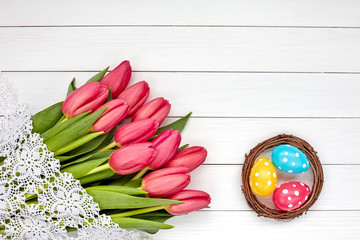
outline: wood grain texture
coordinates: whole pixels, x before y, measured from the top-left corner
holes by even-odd
[[[203,0],[195,1],[188,0],[176,1],[163,1],[159,0],[149,1],[144,0],[136,1],[111,0],[103,1],[98,0],[56,1],[36,0],[32,1],[20,0],[5,1],[1,0],[0,26],[36,26],[92,25],[216,25],[239,26],[315,26],[360,27],[360,18],[358,11],[360,6],[357,0],[319,0],[315,1],[311,0],[294,1],[282,0],[251,0],[239,0],[207,1]]]
[[[289,222],[281,222],[270,219],[258,218],[254,212],[222,211],[203,211],[183,216],[177,217],[169,220],[168,223],[176,225],[175,229],[171,230],[163,231],[156,235],[156,240],[165,240],[202,239],[206,240],[233,239],[279,239],[283,240],[291,238],[297,240],[309,239],[326,240],[339,240],[337,239],[352,240],[357,239],[360,234],[360,212],[337,211],[331,212],[310,212],[306,215]]]
[[[191,173],[191,182],[187,189],[204,190],[210,194],[212,198],[211,208],[206,211],[220,211],[245,210],[249,211],[251,210],[246,203],[245,199],[241,191],[241,165],[203,165]],[[309,211],[334,211],[345,210],[360,211],[360,194],[358,190],[358,181],[360,173],[360,165],[323,165],[325,180],[323,190],[318,200]],[[281,174],[279,170],[278,172],[280,186],[285,180],[290,181],[298,181],[303,182],[310,186],[312,185],[312,175],[308,172],[297,175]],[[271,201],[272,196],[261,199],[265,202]]]
[[[360,99],[358,92],[360,88],[360,74],[305,74],[227,73],[191,73],[137,72],[133,74],[131,83],[145,80],[149,82],[151,89],[151,98],[162,96],[170,100],[172,105],[171,116],[182,116],[192,110],[193,116],[200,117],[337,117],[360,117],[360,110],[358,106]],[[12,83],[18,94],[20,101],[29,102],[31,111],[36,112],[46,107],[51,103],[59,101],[63,99],[71,78],[76,77],[79,86],[96,73],[74,72],[18,72],[10,73],[3,73]],[[44,102],[44,90],[48,93]],[[105,68],[106,64],[102,63],[101,68]]]
[[[277,72],[360,72],[360,46],[357,41],[360,37],[360,29],[350,29],[336,28],[332,29],[274,28],[214,28],[184,27],[175,28],[167,27],[101,27],[51,28],[41,27],[39,28],[0,28],[0,49],[0,67],[3,71],[18,70],[29,70],[33,71],[50,70],[91,70],[103,68],[104,63],[115,65],[120,59],[127,57],[133,62],[134,70],[163,71],[234,71]]]

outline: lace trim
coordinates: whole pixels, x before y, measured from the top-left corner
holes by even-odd
[[[134,240],[143,239],[139,232],[122,229],[106,215],[99,215],[99,207],[81,186],[80,182],[67,173],[60,173],[60,163],[47,148],[39,134],[31,132],[32,128],[31,115],[25,106],[18,104],[7,83],[0,73],[0,156],[6,157],[0,171],[0,225],[4,226],[5,235],[0,235],[0,239],[113,239]],[[30,204],[25,203],[26,196],[30,194],[38,194],[38,203]],[[66,230],[66,226],[78,229],[76,237],[70,237]]]

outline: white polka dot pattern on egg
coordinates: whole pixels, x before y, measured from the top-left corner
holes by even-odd
[[[285,155],[288,155],[288,152],[285,152]]]
[[[295,156],[298,157],[299,157],[299,153],[296,153]]]
[[[293,207],[293,204],[289,204],[288,207],[291,208]]]
[[[270,164],[267,162],[263,163],[267,166]]]
[[[292,166],[295,166],[295,162],[294,163],[293,161]]]
[[[296,191],[294,192],[295,196],[299,196],[299,191]]]
[[[294,171],[290,170],[289,169],[288,173],[292,173]]]
[[[303,164],[303,168],[306,168],[306,164]]]
[[[270,179],[267,183],[267,185],[271,185],[271,181]]]
[[[289,160],[287,158],[283,158],[283,162],[287,162]]]
[[[274,179],[276,177],[276,173],[274,171],[273,175]]]
[[[258,171],[257,173],[256,171],[255,176],[258,177],[259,175]]]
[[[292,199],[289,195],[288,200],[290,201]]]
[[[268,170],[267,174],[270,175],[271,174]]]
[[[293,184],[293,187],[296,187],[296,184]]]
[[[282,192],[283,194],[287,194],[288,192],[287,188],[286,190],[285,188]]]
[[[308,197],[307,195],[305,198],[305,202],[308,198]]]
[[[302,202],[301,201],[297,204],[301,205]]]
[[[302,183],[299,184],[302,186],[304,186],[304,184]]]
[[[258,184],[259,183],[255,182],[255,185],[258,186]]]

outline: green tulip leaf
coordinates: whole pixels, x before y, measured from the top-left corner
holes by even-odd
[[[121,186],[123,186],[129,182],[136,174],[135,172],[135,174],[123,175],[122,176],[118,175],[119,177],[116,179],[112,180],[106,184]]]
[[[177,151],[180,151],[188,147],[189,145],[190,144],[186,144],[184,145],[180,147],[179,147]]]
[[[102,80],[106,73],[109,68],[109,66],[103,70],[92,77],[87,81],[87,83],[90,82],[100,82]]]
[[[73,141],[85,133],[91,126],[100,116],[106,109],[106,107],[93,113],[76,122],[46,142],[45,142],[49,150],[54,152],[65,146]]]
[[[106,170],[89,175],[83,177],[79,179],[82,186],[83,185],[84,185],[100,181],[106,179],[107,179],[115,175],[116,174],[113,170],[109,169],[106,169]]]
[[[112,131],[106,134],[100,136],[75,149],[70,151],[66,153],[66,155],[57,156],[56,158],[62,161],[65,161],[90,152],[95,153],[99,150],[103,148],[110,143],[113,137],[115,130],[114,128]]]
[[[95,160],[101,158],[109,158],[112,153],[115,150],[107,150],[105,151],[104,151],[88,154],[74,161],[70,162],[71,163],[62,164],[61,168],[64,168],[68,166],[83,162],[89,160]],[[55,157],[57,158],[61,157],[59,156]]]
[[[106,158],[101,158],[93,160],[88,160],[84,162],[72,165],[65,168],[61,169],[61,172],[67,172],[72,174],[74,178],[78,179],[82,177],[87,173],[104,163],[104,162],[108,160],[108,157],[104,157]]]
[[[144,191],[136,188],[124,186],[108,185],[99,185],[101,186],[97,186],[87,187],[86,190],[99,190],[115,192],[121,193],[129,195],[143,195],[148,193]]]
[[[76,122],[83,118],[91,112],[89,111],[90,112],[83,113],[73,118],[67,120],[63,122],[59,123],[50,129],[40,135],[43,139],[45,143],[47,141],[49,140],[61,132],[68,128]]]
[[[109,90],[109,93],[107,98],[107,102],[111,101],[112,100],[113,100],[111,93],[111,88],[109,88],[108,92]]]
[[[85,135],[81,136],[74,141],[54,152],[54,156],[63,154],[75,149],[76,148],[82,146],[90,141],[95,139],[99,136],[105,132],[93,132]]]
[[[172,204],[176,204],[183,203],[180,201],[165,199],[150,198],[142,197],[138,197],[132,196],[117,192],[90,189],[86,192],[93,197],[94,201],[98,203],[101,210],[112,209],[128,209],[141,208],[157,206],[164,205]]]
[[[33,128],[32,132],[41,133],[39,134],[43,133],[53,127],[59,120],[63,115],[62,110],[62,106],[63,102],[59,102],[39,112],[33,116],[32,116],[31,120],[33,121]]]
[[[112,220],[120,226],[121,228],[126,229],[140,229],[144,230],[163,229],[170,229],[174,227],[171,225],[159,222],[146,220],[133,218],[128,217],[124,218],[118,217],[112,217]]]
[[[71,93],[77,89],[77,87],[75,85],[75,78],[73,78],[69,85],[67,93],[67,96]]]
[[[155,222],[164,223],[169,219],[173,217],[173,215],[167,213],[157,212],[150,212],[152,213],[148,213],[139,215],[132,216],[135,218],[140,219],[147,220]],[[155,229],[138,229],[145,231],[150,234],[155,234],[161,229],[157,228],[153,228]]]
[[[192,113],[191,111],[190,113],[183,117],[179,119],[168,125],[162,127],[158,129],[158,130],[154,137],[150,138],[153,139],[165,130],[168,129],[170,129],[179,130],[177,131],[182,132],[186,125],[188,120],[190,117]]]
[[[132,180],[125,184],[123,185],[128,187],[139,188],[141,186],[142,182],[142,178],[137,179],[133,180]]]

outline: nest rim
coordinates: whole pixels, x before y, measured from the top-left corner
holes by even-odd
[[[291,220],[307,212],[314,204],[317,200],[321,192],[323,186],[324,178],[323,168],[317,153],[309,143],[302,139],[293,135],[284,134],[280,134],[276,136],[263,141],[250,150],[248,154],[245,155],[245,159],[242,170],[242,191],[245,197],[247,204],[260,216],[261,216],[278,220]],[[300,150],[306,155],[313,172],[313,185],[308,200],[298,208],[290,211],[284,211],[268,207],[260,202],[250,188],[249,180],[252,167],[261,153],[268,149],[278,146],[284,144],[288,144],[298,148]]]

